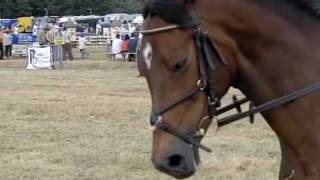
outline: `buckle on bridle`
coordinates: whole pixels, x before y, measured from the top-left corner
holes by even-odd
[[[205,91],[207,87],[207,85],[205,81],[200,79],[199,81],[198,79],[197,85],[201,91]]]
[[[208,99],[208,103],[210,107],[214,107],[217,108],[221,107],[221,103],[220,99],[216,96],[212,97],[209,96]]]
[[[159,122],[160,124],[162,120],[162,116],[161,116],[154,112],[152,112],[150,116],[150,125],[152,126],[156,126]]]

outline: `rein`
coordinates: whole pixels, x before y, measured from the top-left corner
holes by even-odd
[[[278,108],[294,101],[303,97],[320,91],[320,82],[316,83],[286,95],[274,100],[268,102],[258,106],[257,107],[253,106],[253,108],[249,111],[233,115],[219,120],[220,119],[217,120],[219,128],[220,127],[222,127],[250,116],[277,108]]]
[[[241,112],[241,105],[251,101],[245,98],[238,101],[235,97],[233,103],[220,109],[220,98],[210,91],[212,87],[208,86],[208,68],[214,70],[215,68],[210,61],[213,57],[208,52],[208,46],[205,41],[209,39],[203,31],[196,25],[189,27],[194,29],[195,42],[198,53],[199,79],[195,88],[181,98],[159,110],[151,112],[150,123],[151,125],[156,127],[161,130],[181,139],[195,148],[199,148],[207,152],[212,152],[211,149],[201,144],[196,138],[200,137],[200,140],[206,134],[205,130],[201,127],[204,120],[212,120],[214,116],[218,116],[234,109],[238,109],[238,114],[233,115],[217,120],[218,127],[222,127],[245,118],[249,117],[253,123],[253,117],[255,114],[264,112],[275,109],[293,102],[294,101],[308,95],[316,93],[320,91],[320,82],[316,83],[273,100],[258,106],[252,106],[249,111]],[[162,115],[178,106],[201,92],[203,92],[208,96],[209,117],[203,117],[200,121],[198,132],[193,135],[188,135],[180,133],[175,129],[169,126],[162,117]],[[177,29],[186,28],[185,26],[173,25],[154,29],[141,31],[142,34],[147,35],[152,35],[166,32]],[[210,46],[211,51],[215,54],[219,55],[217,48],[214,46]],[[223,61],[222,57],[218,56],[219,61]]]

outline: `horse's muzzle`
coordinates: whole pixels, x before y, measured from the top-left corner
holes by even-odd
[[[182,179],[187,178],[193,175],[196,171],[196,167],[199,162],[199,154],[198,149],[194,149],[188,144],[180,140],[179,140],[174,144],[172,144],[168,150],[163,152],[163,154],[154,154],[152,160],[155,167],[157,169],[164,173],[165,173],[178,179]]]

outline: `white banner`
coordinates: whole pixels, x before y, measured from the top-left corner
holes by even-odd
[[[28,56],[27,69],[31,70],[32,69],[55,69],[58,64],[60,64],[60,67],[62,67],[62,46],[51,46],[53,47],[47,46],[49,47],[36,47],[28,48]]]

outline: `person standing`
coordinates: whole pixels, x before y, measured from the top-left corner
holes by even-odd
[[[0,60],[3,60],[4,54],[4,43],[3,45],[4,41],[4,35],[2,30],[0,30]]]
[[[46,34],[46,41],[51,45],[55,44],[54,43],[55,38],[56,34],[53,27],[50,27],[48,32]]]
[[[88,55],[88,53],[86,51],[87,40],[84,34],[82,33],[79,38],[78,40],[79,46],[81,57],[81,59],[83,59],[87,57]]]
[[[47,37],[47,32],[48,28],[47,27],[43,27],[38,31],[37,35],[37,39],[39,43],[40,46],[43,46],[48,44]]]
[[[66,60],[67,59],[67,57],[66,59],[67,55],[69,60],[73,60],[72,46],[71,41],[71,36],[66,27],[65,26],[62,32],[62,36],[63,34],[65,45],[64,43],[63,50],[63,60]]]
[[[62,27],[60,27],[55,31],[54,44],[55,46],[59,46],[63,47],[65,43],[64,37],[63,34]]]
[[[12,55],[12,44],[13,38],[11,34],[10,35],[9,31],[6,31],[4,34],[4,40],[5,54],[7,58],[11,57]]]

